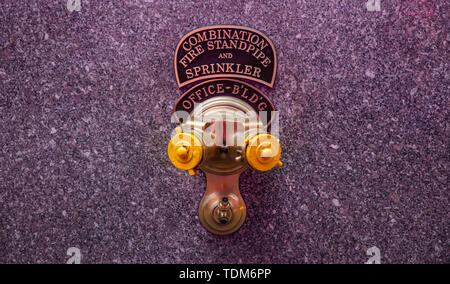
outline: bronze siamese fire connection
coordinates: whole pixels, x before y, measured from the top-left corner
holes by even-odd
[[[200,76],[196,79],[211,79],[199,83],[185,92],[175,105],[174,116],[179,124],[168,146],[168,153],[170,160],[176,168],[188,171],[190,175],[196,175],[200,169],[205,173],[207,182],[206,191],[200,203],[198,210],[201,223],[210,232],[222,235],[233,233],[240,228],[246,218],[246,206],[239,189],[239,176],[247,169],[266,171],[282,164],[280,160],[281,150],[279,140],[268,132],[275,115],[275,109],[269,99],[253,86],[237,79],[241,75],[229,74],[223,69],[224,73],[219,76]],[[211,67],[232,62],[243,67],[242,61],[254,65],[248,68],[248,77],[241,77],[267,83],[268,87],[272,85],[276,66],[276,53],[269,39],[259,32],[247,28],[231,26],[218,26],[204,28],[191,32],[182,39],[177,49],[175,59],[175,68],[179,86],[190,80],[186,76],[186,69],[196,70],[197,64],[209,62]],[[259,56],[261,61],[255,61],[255,54],[250,61],[244,58],[253,56],[244,50],[226,49],[227,57],[235,58],[236,62],[221,59],[222,53],[214,53],[215,49],[207,51],[211,37],[224,42],[236,40],[236,46],[251,45],[265,54]],[[251,77],[250,70],[264,69],[263,56],[272,63],[268,71],[260,74],[259,81]],[[184,64],[191,59],[191,65]],[[227,71],[232,73],[239,69]],[[195,50],[189,55],[190,50]]]

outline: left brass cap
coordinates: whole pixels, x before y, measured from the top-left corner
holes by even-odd
[[[194,134],[190,133],[183,133],[179,127],[176,130],[177,134],[172,138],[168,145],[168,154],[169,158],[175,167],[179,169],[189,171],[190,176],[191,175],[195,174],[194,168],[200,163],[203,154],[203,150],[201,142],[196,138]]]

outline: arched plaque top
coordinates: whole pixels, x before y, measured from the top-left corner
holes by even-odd
[[[277,59],[275,47],[271,41],[267,36],[256,30],[245,27],[224,25],[226,26],[213,26],[197,29],[184,36],[178,44],[175,52],[174,65],[176,75],[177,83],[180,88],[196,81],[215,78],[222,78],[227,77],[244,79],[254,81],[273,88],[275,78],[277,65]]]

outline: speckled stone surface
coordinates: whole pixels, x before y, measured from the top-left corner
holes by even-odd
[[[365,1],[163,1],[141,0],[107,1],[81,0],[81,11],[68,12],[65,0],[40,1],[2,0],[0,4],[0,263],[67,263],[67,248],[80,248],[83,263],[363,263],[368,260],[367,249],[374,246],[380,249],[382,263],[449,263],[449,78],[448,54],[449,4],[447,0],[381,1],[381,11],[368,12]],[[216,24],[231,24],[251,27],[266,33],[273,41],[278,53],[278,72],[274,89],[262,88],[280,112],[284,167],[266,173],[246,172],[241,178],[241,190],[248,208],[247,221],[233,236],[217,237],[204,230],[197,217],[197,207],[205,189],[205,176],[191,177],[171,165],[165,151],[174,125],[169,123],[173,106],[181,93],[176,84],[172,65],[175,46],[183,35],[196,28]]]

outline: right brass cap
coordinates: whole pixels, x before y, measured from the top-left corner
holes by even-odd
[[[256,135],[249,140],[246,151],[246,158],[250,166],[254,169],[260,171],[267,171],[271,169],[276,166],[282,167],[282,162],[280,161],[281,151],[281,147],[278,139],[271,135],[266,133]]]

